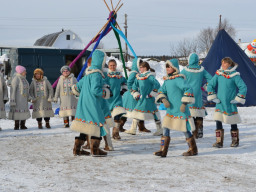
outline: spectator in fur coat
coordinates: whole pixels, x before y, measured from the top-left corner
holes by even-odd
[[[53,97],[53,89],[50,83],[44,75],[44,71],[38,68],[34,70],[34,74],[30,87],[30,95],[32,98],[33,107],[32,118],[36,118],[38,122],[38,128],[40,129],[44,128],[42,126],[42,119],[43,117],[46,123],[46,128],[51,128],[50,125],[50,117],[54,117],[54,115],[51,102]]]
[[[0,73],[0,119],[5,119],[6,117],[5,105],[9,100],[8,95],[8,91],[4,78],[2,73]],[[2,130],[0,126],[0,131]]]

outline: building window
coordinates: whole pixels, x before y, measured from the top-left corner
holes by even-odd
[[[70,40],[70,35],[66,35],[66,40]]]

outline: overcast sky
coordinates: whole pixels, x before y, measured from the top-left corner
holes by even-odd
[[[209,27],[214,28],[218,23],[220,14],[232,24],[237,31],[236,42],[239,38],[244,42],[250,42],[256,38],[255,7],[256,0],[161,0],[121,0],[124,4],[118,13],[117,21],[123,30],[124,23],[124,14],[128,14],[128,39],[133,47],[137,55],[162,55],[170,54],[170,48],[171,44],[176,44],[184,39],[193,38],[197,36],[202,29]],[[78,34],[86,45],[94,37],[104,24],[109,13],[105,5],[103,0],[7,0],[3,0],[0,5],[1,9],[0,14],[0,46],[32,46],[36,40],[44,35],[60,31],[62,28],[71,30]],[[118,45],[112,31],[108,36],[103,39],[103,43],[106,48],[117,48]],[[112,0],[115,7],[119,0]],[[110,7],[111,5],[110,0],[106,0]]]

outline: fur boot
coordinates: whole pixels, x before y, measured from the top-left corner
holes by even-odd
[[[83,145],[85,141],[83,140],[79,137],[75,137],[75,141],[73,151],[74,156],[77,156],[88,155],[86,156],[90,155],[90,152],[85,151],[81,150],[81,146]]]
[[[216,143],[213,144],[213,147],[222,148],[223,147],[224,135],[224,129],[218,129],[214,132],[216,132]]]
[[[161,140],[160,150],[154,153],[154,155],[164,157],[168,156],[167,155],[168,150],[171,138],[168,136],[163,136],[162,135]]]
[[[86,139],[87,144],[82,147],[82,149],[90,149],[90,138],[87,134]]]
[[[40,129],[44,128],[42,126],[42,121],[38,121],[38,128]]]
[[[112,151],[115,149],[113,147],[111,138],[110,133],[110,129],[106,123],[104,126],[105,132],[106,130],[107,134],[108,135],[104,136],[105,146],[104,150],[108,151]]]
[[[123,128],[124,124],[126,123],[127,119],[126,117],[121,117],[120,120],[120,124],[119,131],[122,132],[126,131],[127,130]]]
[[[163,135],[163,130],[161,125],[161,121],[155,121],[157,130],[156,131],[153,135],[155,136],[159,136]]]
[[[125,131],[125,133],[131,134],[132,135],[136,135],[137,125],[139,122],[139,120],[135,119],[133,119],[132,124],[130,129]]]
[[[26,120],[21,120],[20,123],[20,129],[27,129],[26,125],[25,127]]]
[[[69,117],[65,118],[64,119],[64,128],[69,128]]]
[[[141,121],[138,122],[139,132],[145,132],[150,133],[151,131],[145,128],[145,126],[144,121],[139,120]]]
[[[186,138],[186,140],[188,144],[189,148],[188,151],[183,153],[183,156],[193,156],[198,154],[198,151],[197,146],[195,141],[194,136],[189,137],[191,138]]]
[[[99,149],[101,139],[100,141],[100,139],[92,138],[91,139],[91,155],[94,156],[106,156],[107,154],[107,152],[102,151],[104,150]]]
[[[46,122],[45,120],[46,126],[45,124],[46,128],[50,129],[51,128],[50,123],[50,121],[48,119]]]
[[[198,117],[196,118],[197,120],[198,133],[197,136],[199,138],[203,138],[203,118],[202,117]]]
[[[230,146],[233,147],[238,147],[239,145],[239,130],[234,130],[236,131],[231,131],[232,142]]]
[[[119,134],[120,121],[119,120],[115,120],[115,124],[113,128],[112,134],[112,138],[116,140],[120,140],[121,138]]]
[[[15,123],[14,130],[19,130],[19,120],[15,120]]]

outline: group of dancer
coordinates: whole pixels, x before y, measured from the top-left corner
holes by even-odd
[[[223,148],[224,134],[222,123],[231,124],[231,147],[237,147],[239,143],[239,131],[237,125],[241,121],[237,108],[238,103],[244,104],[247,88],[236,69],[239,66],[228,57],[222,59],[221,67],[213,77],[199,63],[199,56],[194,53],[189,56],[188,65],[180,72],[178,59],[172,59],[165,62],[166,75],[163,77],[164,81],[162,87],[156,79],[153,70],[148,63],[139,58],[134,59],[132,65],[128,80],[123,77],[121,72],[117,70],[117,64],[115,60],[110,60],[106,66],[106,54],[99,50],[95,50],[88,62],[88,66],[83,78],[78,82],[68,66],[62,66],[61,75],[54,95],[53,89],[47,78],[43,76],[43,69],[36,69],[30,87],[26,79],[26,69],[20,65],[16,67],[16,73],[11,82],[10,109],[9,118],[15,121],[14,129],[27,129],[25,122],[30,116],[28,101],[33,103],[32,117],[38,121],[38,128],[42,129],[42,117],[46,123],[46,128],[50,128],[50,117],[54,116],[51,102],[57,102],[60,97],[60,105],[59,116],[64,118],[64,127],[69,127],[69,116],[71,116],[71,130],[81,133],[75,139],[73,154],[78,155],[106,156],[108,151],[114,150],[110,135],[112,126],[112,139],[121,140],[119,132],[136,135],[137,127],[142,132],[150,133],[151,131],[145,127],[145,121],[154,120],[157,128],[153,136],[161,136],[160,149],[154,155],[166,158],[171,138],[170,130],[180,131],[184,133],[189,149],[181,155],[186,156],[193,156],[198,154],[196,139],[203,137],[203,118],[207,115],[202,98],[202,89],[207,90],[208,94],[207,100],[216,103],[216,109],[213,117],[216,122],[216,141],[212,147]],[[4,104],[9,100],[6,85],[1,75],[1,98],[0,102],[1,112],[1,118],[5,118],[5,111]],[[167,110],[162,121],[156,103],[163,103]],[[129,130],[123,129],[128,117],[133,121]],[[105,143],[104,150],[100,149],[100,143],[103,136]]]

